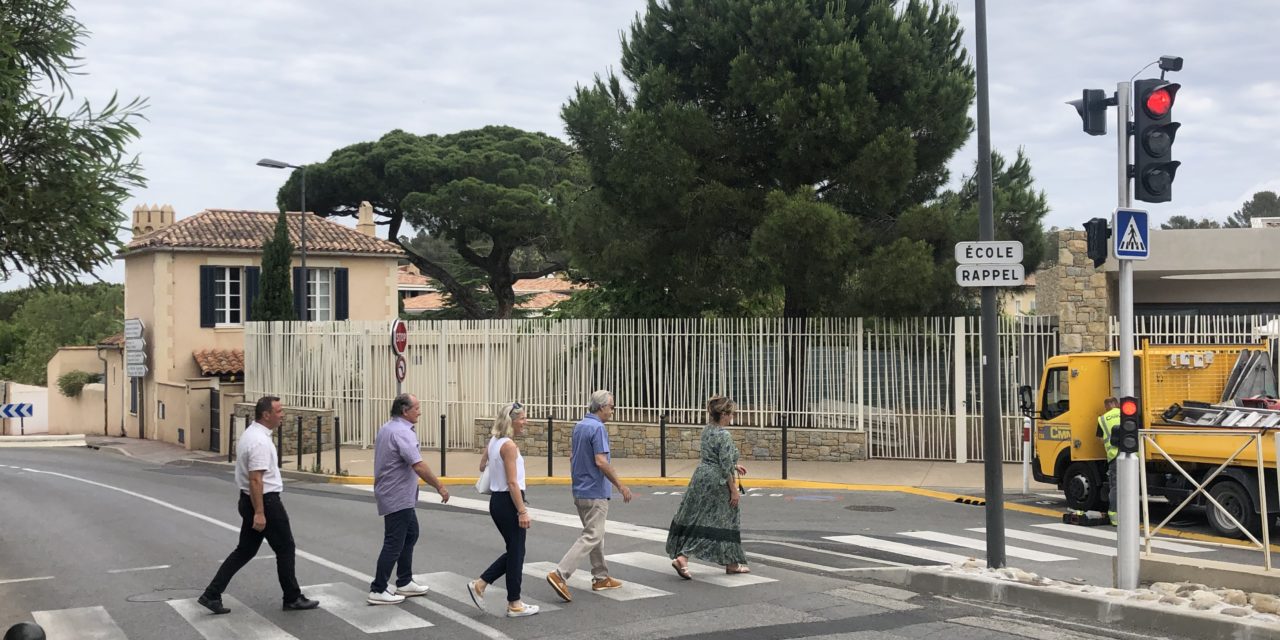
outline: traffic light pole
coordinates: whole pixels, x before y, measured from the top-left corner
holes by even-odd
[[[986,555],[989,568],[1003,568],[1006,564],[1005,526],[1003,498],[1003,465],[999,368],[999,347],[997,329],[996,288],[989,286],[981,287],[981,320],[983,443],[985,486]],[[975,22],[978,140],[979,241],[995,241],[993,205],[986,33],[986,0],[975,0]]]
[[[1139,461],[1134,453],[1120,453],[1116,460],[1117,497],[1119,504],[1116,508],[1118,521],[1116,587],[1122,589],[1136,589],[1138,585],[1139,563],[1138,519],[1139,515]],[[1133,260],[1119,258],[1119,293],[1118,298],[1120,373],[1120,396],[1136,396],[1134,385],[1134,323],[1133,300]],[[1129,115],[1131,100],[1131,83],[1122,81],[1117,87],[1118,191],[1118,207],[1125,208],[1132,206],[1129,176]],[[1114,238],[1123,237],[1124,230],[1116,229],[1114,219],[1112,223]]]

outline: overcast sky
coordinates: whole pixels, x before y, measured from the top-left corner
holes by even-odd
[[[410,0],[185,0],[179,4],[139,0],[79,0],[75,13],[91,32],[82,50],[86,75],[72,80],[77,95],[101,105],[113,91],[150,100],[136,145],[149,183],[126,202],[126,211],[142,203],[172,204],[180,219],[207,208],[272,210],[286,172],[254,166],[258,158],[269,157],[297,164],[324,161],[332,150],[399,128],[416,133],[446,133],[498,123],[565,137],[558,111],[576,86],[619,64],[619,36],[644,7],[644,0],[472,0],[451,2]],[[1086,137],[1074,110],[1063,103],[1087,88],[1113,89],[1162,54],[1182,55],[1186,67],[1169,78],[1182,84],[1174,114],[1182,124],[1173,153],[1181,162],[1172,203],[1148,206],[1155,224],[1175,214],[1224,218],[1257,190],[1280,190],[1280,36],[1280,3],[1274,0],[1125,2],[1110,0],[991,0],[988,12],[993,147],[1010,157],[1023,146],[1052,209],[1045,226],[1078,227],[1088,218],[1108,215],[1116,203],[1115,137]],[[952,160],[953,181],[973,170],[977,135]],[[970,55],[975,55],[973,0],[957,3]],[[1164,17],[1140,32],[1137,17],[1159,8]],[[108,281],[123,281],[120,261],[97,274]],[[17,279],[0,284],[2,290],[26,285]],[[1137,77],[1158,77],[1154,66]]]

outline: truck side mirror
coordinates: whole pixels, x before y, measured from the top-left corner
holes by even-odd
[[[1026,416],[1031,417],[1034,413],[1034,398],[1032,388],[1028,385],[1023,385],[1018,388],[1019,410]]]

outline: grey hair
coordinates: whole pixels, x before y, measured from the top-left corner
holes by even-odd
[[[510,438],[514,437],[513,421],[517,415],[526,415],[525,409],[517,403],[509,403],[502,407],[495,418],[491,431],[491,435],[496,438]]]
[[[413,404],[414,396],[409,393],[401,393],[395,397],[391,405],[390,414],[393,417],[403,417],[405,413]]]
[[[589,401],[588,412],[592,413],[596,413],[600,411],[607,405],[613,401],[613,395],[610,391],[601,389],[592,393]]]

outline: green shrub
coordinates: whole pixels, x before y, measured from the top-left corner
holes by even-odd
[[[101,382],[102,378],[101,374],[75,370],[64,374],[58,378],[57,384],[62,395],[72,398],[79,397],[83,388],[86,384]]]

